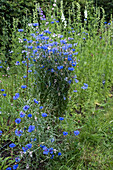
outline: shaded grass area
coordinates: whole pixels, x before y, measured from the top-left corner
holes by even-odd
[[[111,170],[113,166],[113,123],[113,107],[112,105],[113,99],[110,98],[107,103],[105,108],[104,109],[100,108],[99,109],[95,111],[95,113],[91,115],[89,112],[84,119],[85,122],[83,127],[81,130],[81,132],[79,140],[81,146],[82,152],[81,157],[76,169],[99,169],[104,170],[106,169]]]

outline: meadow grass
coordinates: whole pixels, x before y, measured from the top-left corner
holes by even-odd
[[[61,20],[63,9],[63,5],[61,2],[61,10],[57,7],[53,10],[50,8],[45,21],[45,17],[41,20],[40,27],[37,21],[37,7],[40,13],[44,13],[37,5],[33,15],[33,24],[28,23],[25,29],[18,29],[18,23],[14,19],[14,24],[12,32],[12,45],[9,53],[11,62],[9,66],[7,59],[1,56],[0,98],[0,137],[1,163],[0,168],[4,170],[7,169],[44,169],[79,169],[103,169],[111,170],[113,166],[112,156],[113,148],[113,116],[112,112],[113,108],[112,102],[113,72],[112,45],[112,18],[109,24],[104,23],[104,14],[101,19],[99,7],[94,14],[90,13],[90,9],[87,4],[88,14],[88,18],[81,22],[80,6],[77,2],[77,13],[76,20],[73,16],[74,4],[73,9],[69,11],[69,19],[66,26],[65,18]]]

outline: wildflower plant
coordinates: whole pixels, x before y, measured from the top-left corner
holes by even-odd
[[[15,120],[15,130],[11,132],[12,140],[12,141],[16,141],[13,144],[13,142],[9,144],[9,149],[7,150],[11,149],[11,154],[13,159],[15,159],[15,165],[12,166],[18,167],[22,169],[26,168],[26,166],[37,168],[43,163],[44,166],[46,162],[47,162],[52,159],[67,159],[66,157],[66,153],[69,148],[71,150],[74,146],[75,148],[74,143],[78,143],[78,139],[74,136],[78,136],[80,132],[78,131],[70,131],[66,132],[65,130],[66,124],[66,118],[62,117],[59,117],[59,118],[48,112],[46,106],[42,109],[40,109],[40,104],[35,103],[34,100],[30,100],[29,103],[29,108],[27,104],[24,107],[20,107],[20,112]],[[55,123],[59,121],[61,126],[57,126],[59,125]],[[77,144],[75,150],[78,150],[79,146]],[[27,110],[22,109],[25,108],[27,105]],[[70,146],[71,142],[73,142],[73,147],[72,145]],[[32,116],[28,117],[29,114],[32,114]],[[72,154],[72,151],[70,151],[69,154]],[[64,122],[65,126],[61,124]],[[22,112],[24,116],[23,118],[22,116]],[[2,132],[1,130],[1,135],[3,135]]]

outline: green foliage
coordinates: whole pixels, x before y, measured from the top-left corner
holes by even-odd
[[[112,13],[113,15],[113,0],[98,0],[94,1],[94,4],[98,6],[99,7],[103,7],[105,11],[106,17],[106,19],[109,23],[110,19]]]

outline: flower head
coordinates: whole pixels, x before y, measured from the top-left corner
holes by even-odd
[[[49,151],[47,147],[45,145],[43,148],[43,154],[48,155]]]
[[[40,104],[39,103],[35,98],[34,101],[36,104]]]
[[[15,159],[16,162],[19,162],[20,160],[19,156],[18,158],[17,156]]]
[[[63,117],[59,117],[59,121],[60,119],[61,121],[65,119]]]
[[[43,106],[40,106],[39,109],[43,109]]]
[[[28,132],[30,132],[34,131],[35,127],[36,126],[30,125],[28,129]]]
[[[14,97],[13,95],[13,99],[15,100],[19,98],[19,93],[16,93]]]
[[[68,69],[69,71],[73,71],[75,69],[73,67],[69,67]]]
[[[4,98],[6,95],[7,94],[3,94]]]
[[[47,117],[47,114],[46,113],[42,113],[42,117]]]
[[[59,151],[58,156],[61,156],[61,152],[60,153]]]
[[[27,147],[22,147],[22,149],[25,153],[28,149]]]
[[[27,86],[26,85],[22,85],[21,88],[25,89]]]
[[[53,154],[53,148],[50,148],[49,151],[50,154]]]
[[[22,121],[20,120],[22,119],[18,118],[14,121],[18,124]]]
[[[26,146],[29,150],[32,146],[32,144],[27,144]]]
[[[21,110],[20,115],[21,118],[25,117],[25,112],[24,114]]]
[[[63,134],[65,137],[68,133],[69,132],[63,132]]]
[[[2,131],[0,129],[0,135],[2,135]]]
[[[15,147],[16,145],[13,143],[12,143],[8,146],[11,148]]]
[[[63,69],[63,66],[58,66],[57,69],[59,70]]]
[[[6,168],[6,170],[11,170],[11,167],[7,167],[9,168]]]
[[[31,107],[29,105],[25,105],[23,108],[24,111],[26,111]]]
[[[23,29],[18,29],[19,32],[23,32]]]
[[[13,170],[16,170],[18,166],[18,164],[17,164],[13,166]]]
[[[32,114],[28,114],[28,117],[32,117]]]
[[[75,136],[79,135],[81,133],[77,130],[75,131],[74,132]]]
[[[21,130],[19,132],[17,128],[15,131],[15,135],[17,136],[21,136],[23,134],[20,134],[24,132]]]

